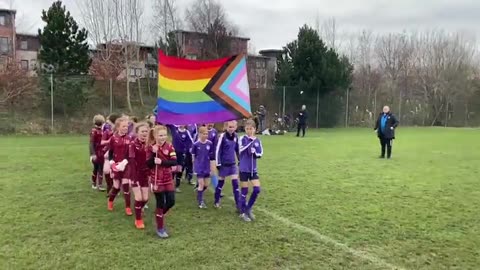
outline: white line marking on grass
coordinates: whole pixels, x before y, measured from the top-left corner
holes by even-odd
[[[389,269],[400,270],[404,270],[406,269],[391,264],[377,257],[366,252],[356,250],[352,248],[347,245],[325,235],[324,235],[316,230],[307,227],[292,221],[288,219],[278,215],[273,212],[267,210],[257,206],[255,206],[255,209],[272,218],[278,221],[283,223],[288,226],[296,229],[303,232],[310,234],[319,240],[325,243],[330,244],[344,251],[353,255],[358,258],[368,261],[378,266],[384,267]],[[233,197],[229,196],[228,198],[233,201],[235,201]]]

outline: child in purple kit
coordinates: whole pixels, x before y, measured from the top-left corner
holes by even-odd
[[[225,123],[225,132],[220,135],[217,142],[215,154],[216,165],[218,169],[218,183],[216,188],[214,197],[215,199],[214,205],[216,208],[220,208],[220,200],[222,191],[226,178],[232,178],[232,187],[235,203],[235,205],[240,213],[239,198],[239,188],[238,175],[237,160],[239,156],[238,147],[238,138],[236,133],[237,125],[237,121],[229,121]]]
[[[214,150],[213,143],[208,140],[208,131],[206,127],[200,127],[198,131],[199,139],[197,142],[195,142],[192,148],[192,156],[194,171],[197,177],[198,186],[197,193],[197,198],[198,204],[200,209],[206,209],[207,207],[204,201],[203,192],[208,188],[208,184],[211,171],[210,163],[214,158]]]
[[[259,139],[255,137],[256,128],[254,120],[248,120],[245,125],[246,135],[242,136],[239,140],[240,164],[239,164],[241,187],[241,195],[239,199],[239,202],[241,214],[240,216],[244,221],[249,222],[255,219],[255,218],[252,212],[252,208],[260,192],[260,182],[257,167],[257,159],[261,158],[263,154],[263,148]],[[248,184],[249,180],[253,186],[253,190],[247,205],[247,197],[249,188]]]

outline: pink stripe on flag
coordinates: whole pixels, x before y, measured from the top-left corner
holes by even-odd
[[[248,96],[244,93],[242,91],[238,86],[239,82],[246,76],[246,68],[242,69],[239,75],[235,79],[232,84],[232,92],[236,94],[237,96],[243,100],[248,104],[250,101]]]

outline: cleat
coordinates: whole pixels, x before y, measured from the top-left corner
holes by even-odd
[[[188,184],[190,185],[194,185],[196,184],[191,181],[188,181]]]
[[[176,188],[175,191],[177,193],[181,193],[182,191],[181,192],[180,188]]]
[[[93,190],[97,190],[97,186],[95,184],[91,184],[93,185],[91,186]]]
[[[220,195],[220,198],[223,198],[225,196],[222,192]]]
[[[144,229],[145,227],[143,220],[135,220],[135,225],[137,229]]]
[[[157,232],[158,237],[165,239],[169,237],[169,236],[166,231],[165,229],[158,229]]]
[[[112,201],[108,201],[107,206],[108,211],[113,211],[113,202]]]
[[[255,219],[255,217],[252,211],[253,210],[249,210],[249,212],[248,210],[246,214],[253,222]]]
[[[133,214],[131,208],[125,208],[125,212],[127,216],[132,216]]]
[[[222,208],[221,207],[220,203],[215,203],[214,206],[214,208],[218,209]]]
[[[142,209],[148,209],[148,204],[145,204],[144,208]]]
[[[243,221],[247,222],[251,222],[252,220],[245,214],[241,214],[240,217]]]
[[[384,159],[386,157],[384,155],[380,155],[379,158],[380,159]]]
[[[102,192],[106,191],[106,188],[102,187],[104,186],[99,186],[98,189],[101,193]]]
[[[203,202],[200,204],[199,205],[199,209],[207,209],[207,205]]]

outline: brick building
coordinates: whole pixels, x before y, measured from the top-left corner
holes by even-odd
[[[10,59],[15,59],[15,47],[16,37],[15,22],[16,10],[0,9],[0,66],[4,66]]]
[[[190,31],[178,30],[175,32],[176,38],[180,48],[180,54],[184,56],[189,59],[196,59],[200,58],[203,54],[203,47],[204,42],[207,37],[207,33],[202,33]],[[249,38],[232,36],[228,38],[230,38],[230,54],[234,55],[243,53],[246,54],[248,53],[248,44]]]

